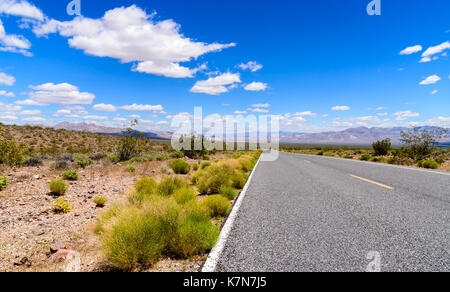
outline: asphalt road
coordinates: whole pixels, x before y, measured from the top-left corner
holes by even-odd
[[[217,262],[216,271],[221,272],[318,271],[366,271],[369,264],[376,268],[378,258],[381,271],[449,271],[450,189],[450,176],[446,173],[441,173],[325,157],[282,153],[276,162],[261,162],[255,172]],[[371,258],[366,258],[370,252],[374,252]]]

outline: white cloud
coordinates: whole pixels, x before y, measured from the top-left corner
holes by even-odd
[[[396,116],[396,120],[398,121],[402,121],[413,117],[418,117],[421,115],[418,113],[416,113],[409,110],[405,111],[402,111],[394,113],[393,116]]]
[[[181,27],[172,20],[155,21],[155,13],[150,15],[135,5],[126,8],[122,7],[107,11],[101,19],[93,19],[85,17],[77,17],[71,21],[62,22],[54,20],[50,20],[34,29],[35,33],[40,36],[58,32],[62,35],[69,38],[69,45],[74,48],[83,50],[86,54],[101,57],[109,57],[117,59],[124,63],[137,62],[133,70],[162,76],[179,78],[192,77],[200,68],[193,69],[179,65],[183,62],[188,62],[210,52],[217,52],[236,45],[232,43],[226,44],[196,42],[184,36],[180,32]]]
[[[434,94],[438,93],[438,90],[433,90],[431,93],[431,95],[436,95]]]
[[[422,57],[429,57],[436,54],[440,53],[447,49],[450,49],[450,42],[448,41],[445,42],[439,45],[430,47],[422,54]]]
[[[97,120],[101,121],[108,120],[108,117],[104,116],[91,115],[89,116],[84,116],[83,119],[88,120]]]
[[[149,105],[137,104],[134,104],[130,105],[122,106],[119,108],[124,110],[131,111],[152,111],[161,112],[164,110],[162,106],[163,105]]]
[[[43,22],[44,18],[44,15],[41,10],[36,7],[25,0],[19,0],[21,1],[13,0],[0,0],[0,13],[2,13],[16,16],[29,18],[38,20]]]
[[[113,105],[109,104],[105,104],[104,103],[100,104],[97,104],[93,106],[93,109],[99,111],[111,112],[115,112],[117,111],[117,107]]]
[[[319,115],[310,111],[306,111],[304,112],[298,112],[292,115],[295,116],[303,116],[316,117]]]
[[[331,109],[334,111],[349,111],[351,108],[348,106],[335,106]]]
[[[239,115],[243,115],[249,113],[246,111],[235,111],[234,114]]]
[[[28,50],[30,49],[31,45],[30,41],[28,40],[24,37],[20,35],[11,34],[7,34],[3,25],[2,21],[0,19],[0,51],[7,52],[20,53],[26,56],[30,56],[32,55]]]
[[[250,70],[251,72],[255,72],[262,69],[263,67],[264,66],[260,64],[255,61],[250,61],[250,62],[243,64],[245,63],[242,63],[239,65],[237,67],[243,70]]]
[[[246,110],[251,111],[257,113],[269,113],[269,110],[260,108],[249,108]]]
[[[38,110],[25,110],[21,112],[20,111],[20,115],[28,115],[30,116],[39,115],[42,113]]]
[[[18,105],[9,104],[5,104],[1,102],[0,103],[0,109],[3,111],[18,111],[22,110],[22,107]]]
[[[253,104],[252,107],[255,108],[268,108],[272,105],[268,104]]]
[[[411,46],[406,48],[399,53],[401,55],[409,55],[420,52],[423,49],[422,46],[418,45],[414,45],[416,46]]]
[[[376,115],[381,116],[388,116],[388,113],[379,113]]]
[[[23,105],[28,106],[43,106],[47,105],[47,104],[35,101],[30,99],[25,99],[27,100],[23,100],[15,101],[15,104]]]
[[[387,109],[384,107],[377,107],[376,110],[379,111]]]
[[[93,100],[95,99],[95,95],[87,92],[80,92],[77,86],[66,83],[55,84],[51,83],[47,83],[37,86],[30,86],[31,89],[36,90],[29,93],[29,96],[32,101],[42,104],[46,104],[49,103],[66,105],[83,104],[92,104]]]
[[[139,119],[142,117],[139,115],[131,115],[128,117],[135,119]]]
[[[46,119],[42,117],[29,117],[31,118],[26,118],[22,119],[22,121],[29,122],[42,122],[46,121]]]
[[[58,117],[62,116],[70,118],[78,118],[80,114],[81,115],[85,115],[88,114],[84,107],[80,106],[67,106],[63,109],[60,109],[53,114],[53,116]]]
[[[439,116],[439,117],[427,120],[425,123],[426,125],[433,126],[448,128],[450,127],[450,117]]]
[[[428,76],[427,78],[420,82],[420,85],[427,85],[434,84],[441,80],[441,78],[437,75],[430,75],[432,76]]]
[[[12,86],[16,81],[15,77],[6,74],[2,72],[0,72],[0,83],[1,85],[5,85]]]
[[[266,83],[258,82],[252,82],[244,87],[245,90],[250,91],[263,91],[267,89],[268,85]]]
[[[209,78],[209,79],[196,82],[194,86],[190,91],[194,93],[203,93],[213,95],[219,95],[225,93],[229,91],[231,86],[235,85],[237,83],[241,83],[240,74],[238,73],[234,74],[230,73],[224,73],[224,74],[214,77]]]
[[[9,92],[4,90],[0,90],[0,96],[11,97],[15,97],[15,94],[13,92]]]
[[[17,120],[18,118],[17,116],[11,115],[0,115],[0,120],[8,121],[13,120]]]

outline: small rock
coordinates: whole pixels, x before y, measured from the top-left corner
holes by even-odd
[[[31,265],[31,261],[26,257],[24,257],[19,261],[14,263],[14,266],[19,266],[26,265],[28,267],[32,266]]]
[[[40,236],[46,233],[46,230],[42,228],[34,228],[32,231],[32,233],[36,236]]]
[[[55,240],[53,244],[51,245],[50,246],[50,250],[51,254],[57,253],[60,250],[64,250],[66,248],[65,244],[64,244],[60,241],[59,240]]]
[[[33,178],[37,180],[41,179],[41,177],[38,173],[37,175],[34,175]]]

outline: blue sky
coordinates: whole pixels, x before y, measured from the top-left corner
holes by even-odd
[[[286,131],[309,132],[336,130],[359,126],[376,127],[431,125],[450,127],[450,19],[450,4],[448,0],[419,1],[382,0],[382,16],[370,16],[365,12],[369,0],[313,1],[275,1],[257,0],[235,1],[178,1],[170,0],[138,1],[113,0],[105,1],[81,0],[81,16],[68,15],[65,9],[70,0],[42,1],[0,0],[0,123],[52,125],[61,121],[80,122],[93,122],[108,126],[120,126],[137,117],[143,130],[169,130],[172,116],[182,113],[193,113],[195,106],[202,106],[205,115],[266,114],[280,115],[282,119],[281,129]]]

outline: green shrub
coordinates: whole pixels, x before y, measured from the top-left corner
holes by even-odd
[[[375,156],[383,156],[388,155],[388,154],[391,149],[391,141],[388,137],[388,139],[386,139],[379,141],[376,142],[372,145],[375,152]]]
[[[114,222],[103,234],[103,239],[102,244],[104,253],[107,259],[116,267],[125,270],[129,270],[138,265],[148,266],[156,263],[163,253],[165,246],[165,242],[161,239],[163,236],[160,219],[153,214],[142,211],[135,208],[128,208],[121,212]]]
[[[174,198],[178,204],[185,204],[191,201],[193,201],[197,199],[198,197],[196,193],[193,189],[189,187],[184,187],[186,188],[182,188],[175,191],[173,195]]]
[[[369,161],[373,158],[370,154],[364,153],[366,154],[361,155],[359,159],[359,160],[364,161]]]
[[[247,183],[248,177],[246,174],[240,173],[236,173],[231,176],[232,181],[232,187],[236,189],[243,189]]]
[[[230,186],[234,183],[232,179],[235,171],[226,165],[213,165],[202,171],[198,178],[197,184],[198,191],[203,194],[217,194],[223,186]]]
[[[68,185],[63,180],[59,179],[55,179],[51,181],[49,185],[51,193],[55,195],[62,196],[65,194],[68,188]]]
[[[432,169],[438,169],[440,167],[439,163],[433,160],[425,160],[423,161],[419,161],[418,166],[423,168]]]
[[[128,172],[133,173],[137,170],[136,169],[133,165],[128,165],[125,167],[125,171]]]
[[[229,200],[233,200],[235,199],[237,195],[237,191],[236,189],[232,187],[231,187],[226,186],[222,187],[220,191],[220,195],[228,199]]]
[[[150,178],[145,176],[138,180],[134,183],[134,185],[135,189],[139,192],[142,193],[152,195],[150,194],[155,194],[158,186],[157,182],[152,178]]]
[[[9,166],[13,167],[22,165],[24,161],[23,152],[21,148],[17,145],[15,141],[7,141],[2,138],[0,141],[0,164],[6,164]]]
[[[347,159],[353,159],[353,156],[351,155],[345,155],[344,158]]]
[[[394,157],[392,157],[388,159],[388,163],[391,164],[397,164],[398,162],[398,160]]]
[[[118,163],[120,160],[117,155],[113,154],[111,155],[109,155],[108,158],[109,161],[114,164]]]
[[[108,200],[106,198],[102,197],[95,197],[94,200],[93,200],[96,205],[96,206],[101,208],[105,206],[105,205]]]
[[[80,156],[76,161],[77,165],[82,168],[84,169],[85,168],[88,166],[92,165],[94,161],[89,158],[82,156]]]
[[[175,160],[174,160],[171,165],[172,168],[176,174],[187,174],[190,172],[191,168],[189,164],[186,161],[179,159]]]
[[[205,153],[202,157],[203,160],[209,161],[210,160],[210,156],[206,154]]]
[[[187,182],[183,179],[175,176],[171,177],[167,177],[162,180],[158,186],[157,191],[159,195],[164,196],[169,196],[171,195],[177,190],[188,186]]]
[[[172,152],[170,155],[171,158],[181,158],[185,157],[184,153],[181,151],[174,151],[176,152]]]
[[[230,203],[228,199],[220,195],[215,195],[207,197],[200,203],[208,210],[208,212],[211,218],[224,217],[228,215],[231,209]]]
[[[54,213],[61,213],[63,214],[68,213],[72,211],[72,207],[68,201],[62,197],[56,200],[53,205],[53,209],[52,207]]]
[[[198,171],[200,167],[199,164],[194,164],[193,166],[193,170],[196,171]]]
[[[74,181],[78,180],[78,174],[76,170],[67,170],[62,173],[62,177],[66,180]]]
[[[201,165],[201,169],[205,169],[210,166],[211,166],[211,163],[209,162],[203,162]]]
[[[317,153],[318,156],[322,156],[325,154],[323,153],[325,152],[321,151]]]
[[[240,165],[242,170],[246,172],[248,172],[252,170],[254,166],[252,161],[252,157],[246,156],[241,156],[238,160],[238,161]]]
[[[8,178],[5,176],[0,176],[0,191],[3,191],[5,188],[6,190],[6,188],[8,184]]]

